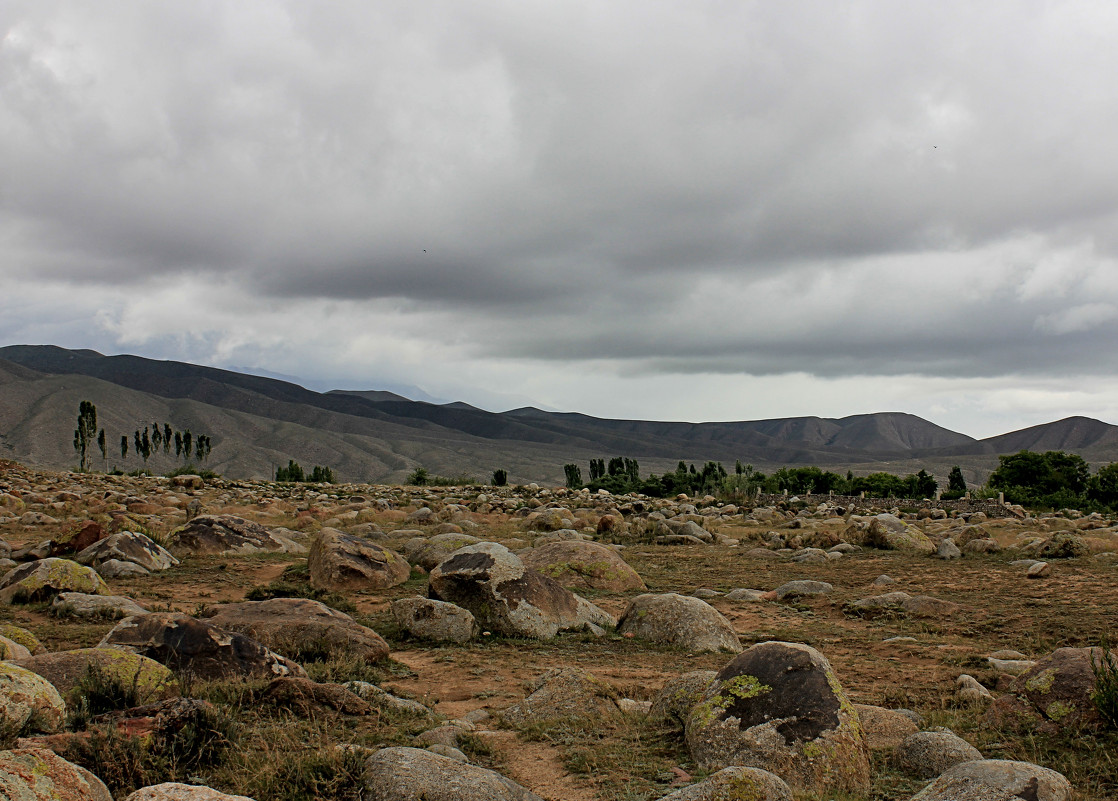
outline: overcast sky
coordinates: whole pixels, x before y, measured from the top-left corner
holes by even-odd
[[[823,2],[715,0],[470,0],[118,2],[114,0],[0,0],[0,344],[45,343],[283,373],[312,386],[372,389],[401,384],[498,410],[527,403],[603,416],[700,421],[906,411],[979,438],[1080,413],[1118,424],[1118,4],[1111,2]]]

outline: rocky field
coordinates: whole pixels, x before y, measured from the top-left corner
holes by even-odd
[[[931,801],[1098,801],[1118,797],[1118,662],[1106,646],[1118,615],[1118,528],[1099,515],[1061,514],[999,518],[790,499],[770,507],[737,506],[711,497],[665,500],[540,488],[307,485],[49,473],[0,462],[0,741],[0,797],[16,799],[364,799],[632,799],[889,799]]]

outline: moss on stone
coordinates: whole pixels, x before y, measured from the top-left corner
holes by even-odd
[[[1025,684],[1026,689],[1030,692],[1045,694],[1051,691],[1055,680],[1057,671],[1055,669],[1049,668],[1035,675],[1027,680]]]

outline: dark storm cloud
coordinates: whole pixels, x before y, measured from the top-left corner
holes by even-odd
[[[642,371],[976,376],[1012,372],[1093,373],[1116,367],[1093,343],[1113,335],[1118,286],[1108,282],[1118,250],[1118,163],[1110,133],[1118,128],[1118,97],[1108,85],[1117,65],[1115,12],[1109,4],[822,2],[754,3],[329,3],[259,2],[165,4],[0,1],[0,270],[5,275],[124,288],[159,279],[223,281],[264,302],[397,300],[415,315],[432,313],[467,340],[474,356],[547,361],[605,359]],[[1020,292],[1039,273],[1051,276],[1033,296]]]

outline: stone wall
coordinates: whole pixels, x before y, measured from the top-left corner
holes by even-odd
[[[876,508],[884,511],[895,508],[919,509],[924,508],[932,509],[939,508],[949,512],[953,510],[961,514],[969,514],[981,512],[992,518],[1005,518],[1018,516],[1006,505],[994,499],[969,499],[945,500],[895,498],[874,498],[854,496],[819,494],[807,494],[791,495],[762,493],[758,496],[757,505],[775,505],[792,497],[796,497],[810,505],[817,505],[824,502],[835,505],[846,507]]]

